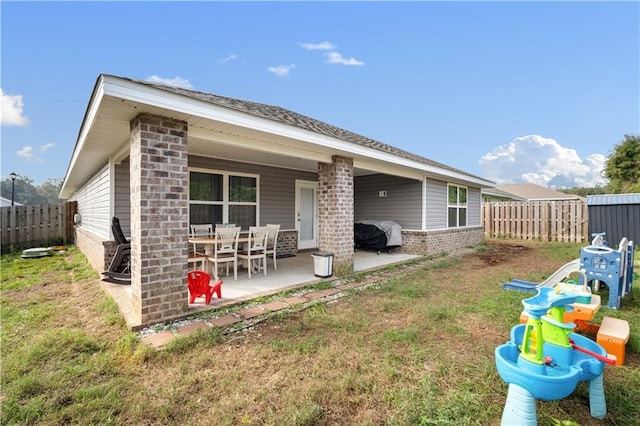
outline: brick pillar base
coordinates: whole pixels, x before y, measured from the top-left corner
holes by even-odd
[[[354,209],[353,196],[354,192],[353,181],[353,159],[344,157],[334,156],[331,164],[319,163],[318,168],[318,203],[319,225],[319,250],[334,253],[333,268],[334,275],[343,276],[353,272],[354,234],[353,225]]]
[[[132,292],[133,310],[141,325],[149,324],[180,316],[188,309],[188,292],[186,282],[188,250],[188,214],[187,123],[148,114],[141,114],[131,121],[130,175],[131,183],[131,208]]]

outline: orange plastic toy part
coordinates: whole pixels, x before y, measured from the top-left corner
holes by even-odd
[[[217,280],[214,284],[210,284],[211,277],[207,272],[199,270],[195,270],[188,272],[188,286],[190,295],[189,302],[194,304],[195,298],[205,296],[205,304],[209,304],[214,293],[216,294],[218,298],[221,298],[221,290],[222,280]]]
[[[625,346],[629,339],[630,335],[630,329],[627,321],[611,317],[604,317],[597,335],[597,343],[601,345],[608,353],[616,356],[618,365],[623,365],[625,361]]]

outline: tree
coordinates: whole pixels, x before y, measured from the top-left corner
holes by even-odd
[[[568,194],[576,195],[582,197],[586,197],[589,195],[598,195],[606,193],[606,188],[599,186],[594,187],[580,187],[568,188],[558,189],[558,191]]]
[[[36,188],[37,193],[44,199],[49,203],[57,203],[61,201],[59,195],[63,181],[62,178],[50,178],[40,186]]]
[[[25,176],[18,175],[14,183],[14,202],[27,205],[53,203],[57,203],[61,201],[58,197],[62,183],[62,179],[49,179],[43,184],[37,187],[33,185],[33,181],[29,178]],[[1,196],[7,199],[11,200],[12,182],[10,178],[6,178],[0,182],[0,192]]]
[[[614,151],[610,156],[605,166],[604,171],[605,175],[610,181],[608,188],[610,193],[640,192],[640,136],[625,134],[624,140],[614,147]]]

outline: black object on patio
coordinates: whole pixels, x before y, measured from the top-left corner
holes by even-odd
[[[374,225],[361,223],[354,223],[354,242],[356,250],[360,249],[375,250],[379,252],[387,247],[387,237],[384,231]]]
[[[131,272],[130,268],[131,258],[131,246],[130,241],[126,239],[120,225],[119,219],[117,217],[113,217],[111,226],[115,241],[117,245],[115,254],[111,262],[107,271],[101,272],[105,276],[104,281],[120,284],[131,284]]]

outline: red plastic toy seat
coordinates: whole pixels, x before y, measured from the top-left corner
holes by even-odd
[[[196,297],[205,297],[205,303],[209,304],[214,293],[216,294],[218,298],[221,298],[221,286],[223,281],[219,279],[213,284],[210,283],[211,277],[207,272],[199,270],[195,270],[188,272],[188,285],[190,296],[189,303],[194,303]]]

